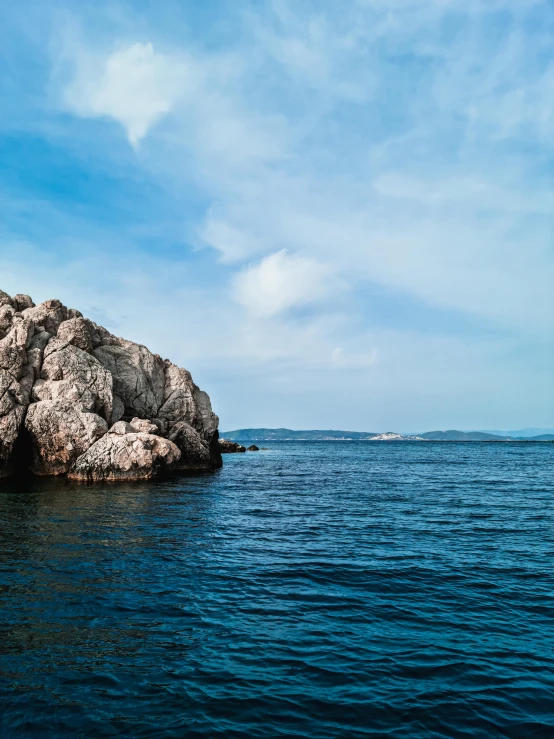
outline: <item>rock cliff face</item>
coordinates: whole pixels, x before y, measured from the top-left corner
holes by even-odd
[[[90,481],[148,479],[172,470],[195,471],[212,470],[222,465],[218,442],[218,418],[212,411],[209,396],[195,385],[189,372],[152,353],[144,346],[120,338],[54,299],[36,306],[28,295],[11,296],[0,290],[0,478],[25,468],[39,475],[67,475],[74,479]]]

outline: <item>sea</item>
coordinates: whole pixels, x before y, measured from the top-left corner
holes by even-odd
[[[498,443],[336,441],[332,442],[270,442],[261,451],[226,455],[224,467],[217,473],[145,483],[86,486],[58,479],[0,480],[0,737],[9,738],[122,737],[169,738],[198,737],[379,737],[383,739],[554,738],[554,443]]]

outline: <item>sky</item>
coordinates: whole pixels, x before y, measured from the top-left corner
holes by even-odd
[[[0,88],[0,289],[31,294],[36,303],[55,296],[120,336],[135,340],[190,370],[196,382],[209,393],[223,429],[249,427],[334,428],[365,431],[554,427],[554,16],[550,0],[142,0],[131,1],[21,0],[0,5],[0,39],[4,64]]]

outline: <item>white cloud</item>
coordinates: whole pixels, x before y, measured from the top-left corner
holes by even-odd
[[[266,316],[273,316],[293,307],[306,304],[319,299],[325,294],[325,281],[328,275],[328,269],[314,259],[290,254],[284,249],[266,257],[260,263],[248,267],[237,275],[234,282],[234,299],[255,314]]]
[[[183,59],[169,56],[155,51],[151,43],[135,43],[103,57],[81,53],[74,61],[73,77],[64,92],[65,105],[73,112],[81,117],[100,118],[111,118],[122,125],[132,146],[136,147],[156,122],[171,111],[189,84],[189,71]]]

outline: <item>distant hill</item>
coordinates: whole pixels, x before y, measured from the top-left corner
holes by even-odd
[[[554,428],[547,428],[529,427],[519,429],[506,431],[502,430],[487,429],[481,430],[485,433],[502,436],[508,436],[519,439],[526,438],[532,438],[536,439],[541,436],[548,435],[554,435]]]
[[[418,435],[421,439],[437,441],[550,441],[554,440],[554,434],[544,434],[532,437],[528,436],[520,436],[520,437],[503,434],[502,435],[476,431],[472,432],[465,432],[454,430],[436,431],[423,433]]]
[[[250,428],[222,432],[220,437],[235,441],[325,441],[342,440],[407,441],[413,440],[434,441],[554,441],[554,434],[544,434],[534,437],[515,437],[476,431],[468,432],[454,430],[425,432],[417,435],[406,435],[389,432],[385,433],[344,431],[340,430],[295,430],[284,428],[273,429],[263,428]]]
[[[294,430],[283,428],[274,429],[260,428],[250,428],[231,431],[221,432],[221,437],[236,441],[246,440],[257,441],[286,440],[345,440],[368,439],[377,434],[366,432],[355,432],[331,430]]]
[[[465,432],[454,430],[449,430],[447,431],[435,431],[419,434],[420,437],[427,440],[448,441],[500,441],[513,440],[512,437],[498,435],[482,432]]]

